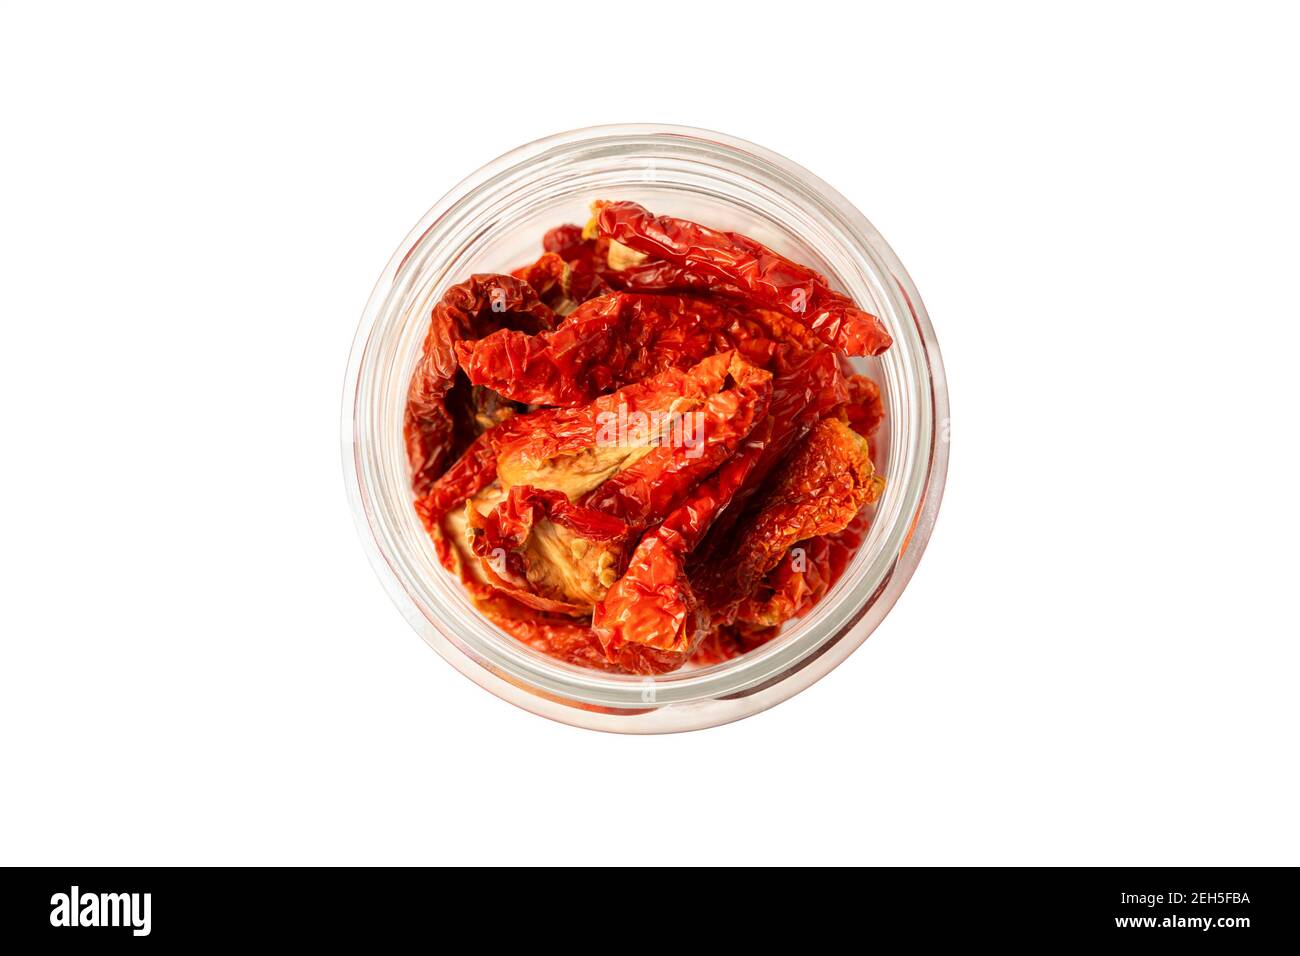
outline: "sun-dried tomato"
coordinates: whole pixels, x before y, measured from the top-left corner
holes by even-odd
[[[751,595],[741,602],[736,612],[737,625],[775,627],[794,617],[802,616],[829,591],[843,573],[870,526],[869,508],[863,507],[844,529],[812,538],[792,546]]]
[[[731,561],[711,563],[698,577],[696,583],[712,613],[720,620],[732,620],[739,603],[751,595],[794,546],[806,540],[844,530],[864,506],[878,498],[884,483],[875,475],[866,440],[836,418],[827,418],[820,421],[779,470],[735,535]]]
[[[709,437],[706,429],[700,438],[692,411],[707,417],[711,408],[719,416],[725,409],[707,405],[711,397],[730,389],[744,389],[741,399],[765,402],[769,376],[730,352],[714,354],[686,370],[671,368],[577,407],[543,409],[510,420],[495,442],[498,474],[507,485],[520,484],[562,488],[575,500],[610,477],[654,452],[660,461],[673,452],[691,452]]]
[[[681,368],[730,346],[722,331],[733,321],[732,310],[715,302],[672,296],[612,294],[583,303],[554,330],[535,335],[503,330],[474,342],[460,342],[457,348],[458,358],[470,381],[495,390],[512,399],[533,404],[566,405],[583,404],[610,390],[670,368]]]
[[[435,307],[408,397],[405,428],[417,512],[432,537],[441,563],[460,578],[479,610],[509,636],[557,660],[584,667],[648,674],[727,661],[773,639],[783,622],[807,612],[841,576],[866,533],[881,480],[873,471],[867,441],[885,414],[880,389],[850,366],[847,355],[879,354],[890,342],[879,321],[829,286],[824,277],[740,235],[650,214],[633,203],[599,203],[589,227],[560,226],[545,234],[541,257],[508,276],[479,275],[449,290]]]
[[[549,405],[573,405],[588,402],[600,394],[671,368],[684,368],[711,354],[735,348],[752,364],[774,370],[786,369],[822,347],[804,327],[770,311],[752,309],[731,302],[686,296],[614,293],[583,303],[553,330],[533,335],[505,329],[477,341],[457,343],[459,361],[470,381],[518,402]]]
[[[496,436],[488,432],[475,439],[456,462],[436,480],[416,502],[416,509],[426,527],[431,530],[457,503],[461,503],[493,481],[496,476]]]
[[[471,550],[480,560],[484,579],[519,602],[544,611],[565,614],[590,613],[591,608],[605,593],[621,571],[623,544],[630,530],[626,522],[605,513],[570,502],[564,492],[524,486],[512,487],[504,499],[485,515],[471,508],[467,515]]]
[[[824,275],[788,259],[749,238],[735,233],[717,231],[688,221],[665,216],[655,217],[637,203],[599,201],[593,205],[597,232],[674,269],[644,272],[644,278],[626,283],[625,288],[683,288],[743,295],[753,303],[779,311],[808,325],[824,342],[850,355],[877,355],[887,349],[893,341],[875,316],[860,309],[847,297],[831,289]]]
[[[454,344],[462,338],[477,338],[503,327],[538,333],[555,325],[555,314],[539,298],[531,284],[511,276],[477,275],[449,289],[434,307],[420,358],[410,383],[404,423],[404,434],[415,494],[422,495],[447,465],[455,424],[445,399],[459,367]]]
[[[594,633],[590,627],[567,616],[547,614],[517,602],[503,591],[470,579],[464,583],[477,608],[491,621],[512,637],[542,653],[568,663],[594,669],[614,671],[620,670],[616,665],[608,661]]]

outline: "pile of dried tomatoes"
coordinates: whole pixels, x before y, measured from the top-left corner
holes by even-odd
[[[878,319],[829,287],[826,278],[742,235],[651,213],[633,202],[601,202],[585,228],[567,224],[545,233],[541,258],[509,275],[475,275],[448,290],[437,304],[409,390],[404,429],[417,510],[445,567],[459,576],[482,613],[516,639],[569,663],[619,672],[650,674],[729,659],[771,640],[784,621],[807,612],[838,578],[862,540],[885,481],[874,467],[869,439],[885,415],[878,387],[849,364],[849,356],[879,355],[892,341]]]

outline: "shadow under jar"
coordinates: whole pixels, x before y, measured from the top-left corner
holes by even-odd
[[[867,220],[827,184],[788,160],[753,144],[715,132],[671,126],[632,125],[591,128],[560,134],[518,148],[480,169],[444,197],[415,227],[384,270],[365,309],[349,361],[343,408],[342,436],[345,478],[355,519],[373,565],[396,604],[418,633],[459,670],[492,693],[529,711],[576,726],[625,733],[666,733],[706,728],[752,715],[786,699],[828,673],[866,639],[896,601],[919,561],[937,514],[946,473],[948,408],[941,358],[924,306],[901,263]],[[872,439],[873,457],[886,482],[867,535],[841,578],[805,616],[788,620],[775,640],[721,664],[644,677],[601,672],[567,664],[537,652],[504,633],[480,614],[458,580],[443,568],[415,511],[402,428],[408,388],[434,305],[448,287],[475,273],[505,272],[536,259],[543,232],[564,222],[585,222],[593,199],[632,200],[654,211],[741,233],[825,274],[833,285],[879,318],[895,341],[883,355],[851,361],[881,387],[886,419]]]

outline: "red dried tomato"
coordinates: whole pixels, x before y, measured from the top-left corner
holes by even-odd
[[[774,309],[804,323],[829,345],[849,355],[876,355],[886,350],[893,341],[876,317],[856,307],[849,298],[831,289],[823,275],[778,254],[750,238],[734,233],[716,231],[689,221],[664,216],[656,217],[634,202],[597,202],[594,207],[596,227],[599,233],[668,266],[644,267],[639,275],[634,269],[628,273],[627,288],[683,288],[718,291],[744,297],[756,305]]]
[[[749,597],[789,551],[803,541],[844,530],[864,506],[876,500],[884,484],[875,474],[867,441],[835,417],[821,420],[794,451],[778,475],[763,492],[751,514],[745,516],[731,546],[731,560],[711,563],[697,580],[697,587],[707,595],[706,604],[718,620],[733,620],[738,603]]]
[[[870,527],[870,508],[865,506],[843,530],[808,539],[792,547],[752,594],[741,602],[736,613],[737,625],[774,627],[793,617],[802,616],[832,587],[842,574]]]
[[[478,337],[501,328],[541,331],[555,325],[554,312],[540,300],[532,285],[511,276],[475,275],[465,282],[451,287],[434,307],[422,352],[409,386],[404,428],[404,433],[415,493],[421,496],[447,466],[455,423],[445,399],[459,367],[454,344],[461,339]]]

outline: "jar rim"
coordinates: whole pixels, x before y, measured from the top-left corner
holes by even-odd
[[[510,151],[473,172],[435,204],[409,233],[382,273],[363,312],[348,364],[342,412],[343,465],[349,500],[365,549],[383,584],[414,628],[460,671],[502,698],[536,713],[579,726],[626,732],[668,732],[716,725],[756,713],[800,691],[832,669],[867,638],[900,595],[920,559],[936,517],[946,476],[948,400],[941,356],[925,307],[901,262],[866,218],[833,188],[792,161],[755,144],[712,130],[653,124],[592,126],[544,137]],[[838,252],[861,271],[891,315],[881,316],[896,341],[883,362],[890,400],[890,427],[901,418],[898,455],[891,449],[887,477],[888,528],[873,530],[874,554],[856,554],[854,588],[844,591],[849,571],[836,586],[838,601],[821,610],[820,627],[807,627],[791,641],[783,637],[723,664],[646,678],[585,669],[552,660],[500,634],[480,616],[483,630],[461,617],[450,628],[449,613],[405,552],[412,513],[408,484],[404,516],[377,448],[385,436],[375,412],[376,396],[401,373],[389,339],[410,317],[400,311],[418,270],[442,269],[443,287],[464,277],[454,275],[457,242],[473,242],[475,217],[500,216],[533,174],[585,155],[663,155],[692,168],[724,170],[783,200],[836,243]]]

